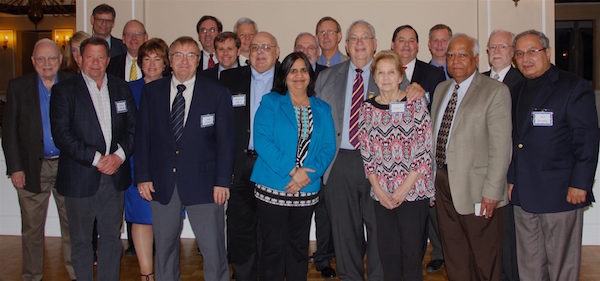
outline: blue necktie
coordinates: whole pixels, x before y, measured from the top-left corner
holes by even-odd
[[[177,143],[179,144],[179,141],[183,133],[184,124],[185,108],[185,99],[183,96],[183,92],[186,88],[186,86],[182,84],[176,85],[177,93],[173,102],[171,112],[171,124],[174,136]]]

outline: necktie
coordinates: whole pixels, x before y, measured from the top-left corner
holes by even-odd
[[[405,66],[402,66],[403,70],[406,70],[407,68],[406,64]]]
[[[351,100],[350,120],[349,125],[349,138],[350,142],[355,148],[359,148],[358,127],[359,112],[364,98],[364,84],[362,74],[363,71],[360,69],[356,69],[356,74],[355,78],[353,82],[353,90]]]
[[[500,75],[499,77],[498,73],[495,73],[492,78],[499,81],[500,79]]]
[[[215,62],[213,58],[213,54],[209,54],[208,66],[206,67],[209,69],[215,67]]]
[[[331,64],[330,60],[327,60],[326,62],[326,66],[329,67],[331,66]]]
[[[186,86],[182,84],[178,84],[176,88],[177,88],[177,93],[173,102],[171,112],[171,124],[173,132],[175,139],[178,144],[182,135],[184,126],[185,106],[185,99],[183,96],[183,92],[186,88]]]
[[[440,127],[437,138],[436,150],[436,154],[435,158],[437,163],[437,166],[440,167],[446,163],[446,147],[449,135],[451,125],[457,102],[457,99],[459,86],[460,85],[456,84],[453,92],[445,110]]]
[[[445,71],[444,66],[438,66],[439,69],[443,71]]]
[[[135,58],[133,59],[132,60],[132,64],[130,70],[129,81],[134,81],[138,79],[137,74],[137,59]]]

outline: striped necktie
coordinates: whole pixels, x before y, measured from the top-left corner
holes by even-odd
[[[173,102],[171,112],[171,122],[172,130],[176,141],[179,145],[179,141],[183,133],[184,124],[185,108],[185,98],[183,97],[183,93],[186,89],[186,85],[180,84],[176,86],[177,90],[177,93]]]
[[[355,148],[359,148],[358,127],[359,113],[364,97],[364,84],[362,74],[362,70],[357,68],[355,78],[353,82],[353,90],[351,100],[350,120],[349,125],[349,138],[350,142]]]
[[[454,90],[448,103],[443,116],[438,133],[436,147],[436,153],[435,157],[436,161],[438,167],[442,167],[446,162],[446,147],[448,140],[453,117],[457,103],[459,84],[455,84]]]

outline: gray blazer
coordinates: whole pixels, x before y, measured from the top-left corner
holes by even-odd
[[[331,107],[334,124],[336,144],[336,152],[333,160],[324,174],[323,179],[324,184],[326,184],[332,166],[335,161],[340,145],[343,126],[344,112],[345,103],[344,102],[346,95],[351,95],[351,89],[346,89],[347,87],[348,72],[351,60],[347,60],[320,72],[316,82],[315,89],[317,96],[329,104]],[[369,79],[367,93],[374,95],[378,95],[379,90],[373,79],[373,75],[371,74]]]

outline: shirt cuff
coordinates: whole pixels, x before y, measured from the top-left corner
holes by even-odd
[[[114,153],[124,162],[126,160],[126,156],[123,149],[122,148],[119,144],[117,144],[118,148]]]
[[[93,166],[95,167],[99,161],[101,156],[101,154],[97,151],[96,150],[95,155],[92,163],[92,167]]]

